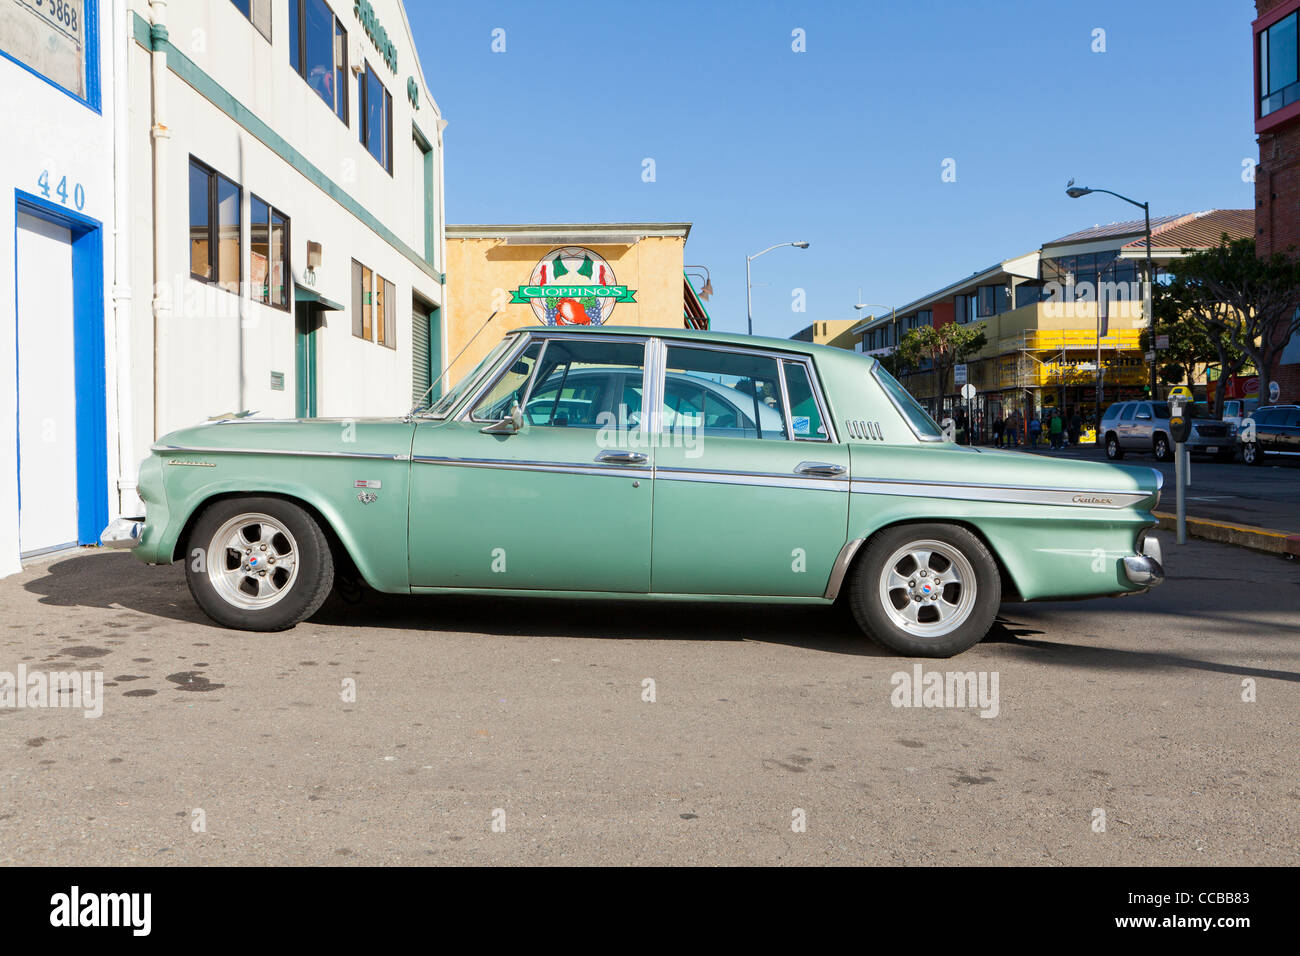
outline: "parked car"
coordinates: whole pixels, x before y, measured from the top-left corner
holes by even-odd
[[[1273,405],[1259,407],[1244,421],[1239,435],[1243,462],[1249,465],[1260,465],[1267,455],[1300,456],[1300,405]]]
[[[1162,481],[1155,469],[1045,458],[952,444],[921,406],[872,357],[800,342],[684,330],[544,327],[514,331],[467,377],[435,402],[398,419],[230,420],[180,430],[158,439],[138,476],[145,515],[117,519],[101,539],[155,565],[184,559],[188,583],[198,605],[221,626],[263,631],[289,628],[318,610],[336,578],[387,594],[463,593],[828,605],[843,596],[863,631],[885,646],[908,655],[949,656],[985,637],[1003,600],[1029,601],[1136,593],[1163,581],[1158,542],[1149,535]]]
[[[1129,401],[1112,404],[1105,412],[1098,430],[1098,439],[1104,446],[1109,460],[1120,460],[1129,452],[1150,453],[1159,461],[1172,461],[1174,450],[1169,421],[1171,412],[1169,403],[1160,401]],[[1224,461],[1230,461],[1235,457],[1236,439],[1228,424],[1213,417],[1203,404],[1191,404],[1185,407],[1185,414],[1192,418],[1192,429],[1185,444],[1190,452],[1212,456]]]

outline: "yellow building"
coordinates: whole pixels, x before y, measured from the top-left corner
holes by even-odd
[[[860,323],[858,319],[817,320],[789,337],[794,340],[853,350],[859,338],[854,328]]]
[[[984,323],[986,346],[965,360],[967,380],[978,392],[972,404],[976,433],[987,436],[990,422],[1014,414],[1024,421],[1053,407],[1081,417],[1086,424],[1097,420],[1099,395],[1101,410],[1118,400],[1144,397],[1150,368],[1139,337],[1146,326],[1142,300],[1141,269],[1146,253],[1143,221],[1098,226],[1057,239],[1028,254],[999,262],[928,294],[887,315],[871,317],[855,326],[856,350],[876,356],[890,355],[906,332],[924,325]],[[1252,210],[1212,210],[1152,219],[1152,256],[1157,275],[1177,269],[1177,262],[1188,250],[1213,247],[1225,232],[1233,239],[1254,234]],[[933,371],[924,368],[905,370],[900,376],[909,390],[938,417],[965,412],[952,373],[940,385]]]
[[[602,224],[447,225],[447,315],[442,353],[451,367],[444,383],[453,383],[476,365],[511,329],[538,324],[614,325],[709,328],[709,317],[700,295],[685,275],[685,246],[691,223],[608,223]]]

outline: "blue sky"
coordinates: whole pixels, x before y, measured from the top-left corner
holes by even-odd
[[[708,306],[716,329],[738,331],[745,326],[745,257],[779,241],[808,240],[810,250],[778,249],[754,262],[755,332],[786,337],[812,320],[853,317],[859,286],[867,302],[901,305],[948,282],[1082,227],[1140,216],[1140,211],[1103,194],[1072,201],[1063,194],[1068,178],[1152,202],[1152,214],[1253,206],[1253,185],[1242,180],[1242,160],[1258,156],[1252,128],[1251,33],[1254,5],[1248,0],[1037,0],[786,3],[730,0],[552,3],[406,1],[426,78],[446,118],[446,197],[448,222],[691,221],[686,261],[710,267],[716,294]],[[493,29],[505,29],[506,53],[491,52]],[[791,311],[795,288],[806,289],[806,313]],[[805,30],[807,52],[792,52],[794,29]],[[955,159],[956,182],[942,182],[942,162]],[[655,160],[655,182],[642,182],[642,161]],[[1105,53],[1092,52],[1095,29],[1105,29]]]

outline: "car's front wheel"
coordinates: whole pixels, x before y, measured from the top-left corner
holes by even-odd
[[[251,497],[216,501],[201,514],[190,535],[186,566],[187,581],[194,599],[210,618],[227,627],[258,632],[288,629],[316,612],[329,593],[335,575],[328,540],[314,518],[295,503],[276,498]]]
[[[1258,448],[1257,443],[1253,442],[1244,442],[1241,446],[1242,461],[1247,465],[1258,465],[1262,463],[1263,458],[1263,454]]]
[[[1106,436],[1106,453],[1109,460],[1118,460],[1124,458],[1124,451],[1118,440],[1118,437],[1113,433]]]
[[[849,604],[859,627],[879,645],[908,656],[943,657],[953,656],[979,642],[987,633],[1000,606],[1001,586],[996,561],[977,536],[960,526],[929,523],[897,526],[877,533],[865,544],[865,551],[855,566],[849,589]]]

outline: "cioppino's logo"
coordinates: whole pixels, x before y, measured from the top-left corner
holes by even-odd
[[[613,270],[602,257],[587,248],[572,246],[557,248],[541,259],[534,268],[527,285],[522,285],[512,292],[511,304],[529,304],[540,322],[547,325],[601,325],[608,321],[616,302],[635,302],[635,291],[617,283]]]
[[[1105,505],[1109,506],[1115,504],[1111,497],[1082,494],[1074,494],[1071,501],[1076,504],[1101,505]]]

